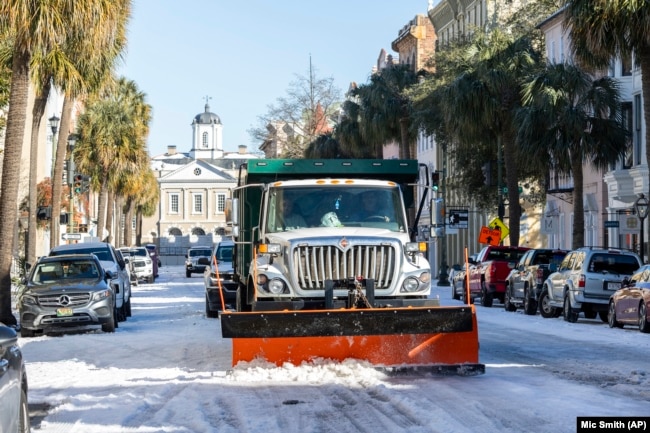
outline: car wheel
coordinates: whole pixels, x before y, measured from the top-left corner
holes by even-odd
[[[550,305],[548,295],[548,293],[545,288],[540,297],[539,305],[539,309],[540,313],[543,318],[550,318],[557,317],[557,308]]]
[[[484,307],[492,307],[493,303],[493,294],[488,292],[488,291],[485,286],[484,282],[482,282],[481,285],[482,289],[481,294],[481,302]]]
[[[29,413],[28,403],[28,399],[25,390],[21,390],[20,411],[19,429],[18,432],[21,433],[30,433],[31,431]]]
[[[456,287],[454,283],[452,283],[452,299],[456,300],[460,300],[461,298],[461,296],[457,294],[456,289]]]
[[[131,317],[132,315],[131,306],[131,302],[130,297],[126,304],[126,315],[127,317]]]
[[[118,328],[119,326],[119,312],[115,306],[114,309],[113,316],[115,328]]]
[[[610,328],[615,328],[613,327],[622,328],[623,324],[617,321],[616,314],[615,304],[612,300],[609,304],[608,311],[608,320],[607,322]]]
[[[115,332],[116,324],[115,317],[114,313],[113,315],[109,321],[105,323],[103,323],[101,327],[103,332],[110,333],[111,333]]]
[[[564,320],[568,322],[573,323],[577,322],[578,317],[578,313],[574,311],[575,310],[571,308],[569,296],[570,295],[566,294],[564,300],[564,306],[563,310]]]
[[[26,328],[21,326],[20,331],[21,337],[23,337],[27,338],[32,337],[35,335],[35,331],[31,329]]]
[[[506,289],[506,291],[504,297],[504,307],[506,311],[511,312],[515,312],[517,309],[517,307],[511,303],[511,297],[510,299],[509,289]]]
[[[646,304],[642,301],[639,306],[639,330],[644,333],[650,333],[650,322],[648,321],[647,314],[647,309]]]
[[[151,284],[154,282],[154,277],[152,276],[154,275],[148,277],[148,283]]]
[[[189,278],[191,277],[191,273],[190,271],[186,271],[186,277]]]
[[[606,311],[599,311],[598,314],[599,317],[603,323],[608,323],[608,312]]]
[[[208,298],[207,294],[206,293],[205,303],[206,313],[206,317],[211,318],[217,318],[218,316],[218,311],[215,311],[211,310],[209,305]]]
[[[537,310],[537,303],[535,299],[530,298],[530,294],[526,288],[524,295],[524,313],[527,315],[535,315]]]

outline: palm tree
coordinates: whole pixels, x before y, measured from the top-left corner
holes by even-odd
[[[137,198],[135,203],[136,211],[136,245],[140,246],[142,243],[142,225],[143,217],[148,217],[153,215],[157,212],[160,196],[160,191],[158,183],[153,171],[150,169],[145,172],[144,186]]]
[[[523,86],[524,108],[520,113],[520,123],[519,136],[524,150],[531,158],[550,167],[560,173],[572,174],[574,181],[573,201],[574,215],[572,242],[574,248],[584,245],[583,164],[589,163],[598,169],[605,170],[626,154],[626,132],[622,123],[618,82],[608,76],[594,80],[592,76],[575,65],[567,64],[549,64],[544,71],[533,77]]]
[[[116,81],[116,85],[103,95],[97,95],[89,100],[86,110],[78,119],[79,137],[74,153],[74,160],[79,170],[91,176],[91,189],[99,194],[97,235],[103,239],[103,231],[107,225],[107,208],[113,208],[113,200],[109,200],[109,192],[111,197],[118,191],[122,177],[135,173],[141,169],[148,158],[144,144],[148,133],[148,127],[151,117],[151,107],[144,102],[145,94],[138,91],[134,82],[122,78]]]
[[[359,119],[361,134],[365,143],[373,143],[380,146],[396,140],[400,145],[400,157],[404,159],[414,158],[416,154],[415,131],[412,126],[413,122],[411,108],[411,101],[407,94],[407,89],[418,82],[416,74],[409,65],[392,65],[371,76],[370,82],[351,90],[351,96],[359,101]]]
[[[17,220],[17,210],[19,178],[26,119],[31,60],[35,56],[44,55],[73,29],[79,29],[81,25],[85,25],[79,17],[83,2],[52,1],[46,5],[42,2],[18,0],[5,0],[0,3],[0,34],[11,36],[13,44],[11,86],[2,174],[0,204],[0,238],[5,240],[0,247],[0,321],[10,325],[17,324],[11,310],[11,269]]]
[[[130,0],[109,1],[103,0],[86,0],[83,4],[84,8],[76,11],[85,26],[70,32],[65,42],[64,52],[69,64],[62,66],[58,64],[51,68],[54,83],[64,92],[64,99],[53,174],[53,179],[62,179],[72,112],[76,98],[101,87],[112,78],[113,69],[126,44],[126,27],[130,12]],[[52,215],[59,215],[61,209],[60,194],[63,186],[61,182],[53,182]],[[59,224],[57,219],[52,219],[50,229],[50,248],[57,244],[59,235]]]
[[[647,28],[650,21],[650,2],[643,0],[611,0],[594,2],[593,0],[565,0],[565,27],[569,30],[572,43],[573,51],[577,59],[589,66],[600,68],[608,67],[613,57],[618,56],[625,58],[630,58],[634,57],[641,70],[641,75],[643,98],[643,107],[646,129],[645,127],[646,159],[650,166],[650,122],[650,33]]]
[[[479,34],[461,50],[461,56],[455,69],[449,71],[457,76],[440,93],[445,125],[444,131],[450,134],[451,141],[460,147],[468,150],[480,145],[495,149],[498,161],[503,160],[509,205],[510,245],[519,245],[519,239],[521,208],[519,204],[518,184],[520,179],[519,163],[520,159],[516,139],[515,115],[521,104],[520,92],[522,79],[539,65],[539,55],[527,38],[514,38],[499,30],[493,30],[489,35]],[[497,191],[500,204],[498,213],[501,217],[501,198],[502,190]],[[501,181],[500,172],[498,178],[498,186]]]

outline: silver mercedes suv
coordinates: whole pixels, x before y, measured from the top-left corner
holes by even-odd
[[[609,297],[619,289],[624,278],[633,274],[642,264],[640,257],[634,252],[626,250],[591,247],[584,247],[572,251],[567,254],[557,269],[551,273],[544,283],[539,303],[540,312],[543,317],[558,317],[561,313],[567,322],[576,322],[581,311],[587,319],[593,319],[598,315],[603,322],[607,322]]]

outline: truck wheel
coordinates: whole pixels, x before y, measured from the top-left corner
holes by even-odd
[[[524,295],[524,313],[527,315],[535,315],[537,310],[537,302],[536,300],[531,298],[529,293],[527,289],[526,288]]]
[[[512,304],[509,292],[509,289],[506,289],[506,291],[504,295],[504,307],[506,311],[511,312],[515,312],[517,309],[516,305]]]
[[[485,286],[484,282],[480,285],[482,285],[481,298],[481,302],[484,307],[488,307],[488,308],[492,307],[493,303],[493,294],[488,292],[487,288]]]
[[[540,297],[539,305],[539,309],[540,313],[543,318],[550,318],[557,317],[556,313],[558,309],[549,305],[549,301],[548,294],[545,288]]]
[[[218,311],[214,311],[210,309],[208,298],[208,297],[207,293],[205,299],[206,313],[206,317],[209,318],[217,318],[218,316]]]
[[[570,302],[569,295],[567,294],[564,299],[564,306],[563,310],[564,320],[568,322],[573,323],[577,322],[578,317],[579,313],[577,312],[572,308],[571,307]]]

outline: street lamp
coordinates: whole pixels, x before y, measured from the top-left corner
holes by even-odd
[[[634,204],[637,215],[640,220],[640,235],[641,257],[642,261],[645,263],[645,253],[644,230],[644,219],[647,217],[649,208],[649,202],[643,193],[640,193],[638,198]]]
[[[56,135],[58,128],[60,120],[56,115],[53,115],[52,117],[48,119],[53,135]]]

